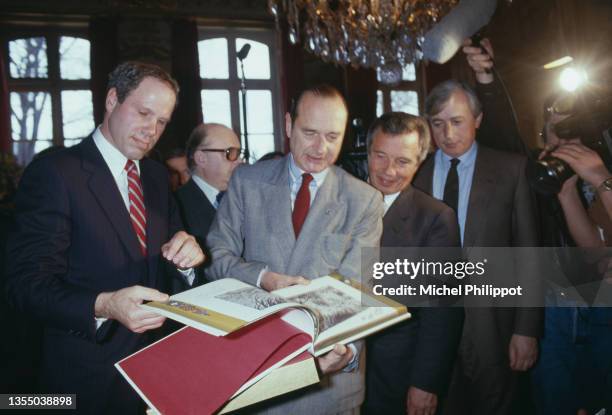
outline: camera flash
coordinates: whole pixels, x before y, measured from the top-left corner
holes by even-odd
[[[570,67],[571,68],[566,68],[561,72],[559,80],[561,87],[565,90],[569,92],[573,92],[581,86],[586,82],[587,78],[586,72],[582,70],[578,70]]]

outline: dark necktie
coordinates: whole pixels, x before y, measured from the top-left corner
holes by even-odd
[[[305,173],[302,176],[302,182],[296,197],[292,217],[295,237],[297,239],[307,215],[310,205],[310,196],[309,185],[313,178],[311,174]]]
[[[443,200],[448,206],[450,206],[457,214],[458,210],[459,182],[457,170],[457,166],[461,160],[454,158],[450,160],[451,165],[447,175],[444,191]]]
[[[132,225],[137,237],[143,256],[146,256],[147,252],[146,235],[146,212],[141,182],[135,163],[131,160],[128,160],[125,167],[127,173],[128,181],[129,211]]]
[[[218,208],[225,193],[225,191],[219,191],[216,196],[215,201],[215,208]]]

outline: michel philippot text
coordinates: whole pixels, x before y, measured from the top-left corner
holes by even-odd
[[[373,295],[394,296],[481,296],[485,296],[494,298],[499,297],[501,298],[509,296],[522,296],[522,286],[510,287],[495,287],[490,284],[483,284],[479,285],[471,284],[461,285],[452,287],[444,284],[440,285],[433,284],[421,285],[417,287],[403,284],[397,287],[385,287],[379,284],[375,284],[372,288]]]
[[[397,259],[392,262],[377,262],[373,264],[372,279],[377,280],[386,279],[387,283],[392,279],[394,283],[386,284],[373,284],[372,289],[373,295],[396,296],[483,296],[494,298],[498,297],[519,296],[523,295],[522,289],[520,285],[512,287],[498,287],[491,284],[483,284],[485,277],[485,269],[487,258],[480,261],[427,261],[423,259],[416,261],[411,261],[407,259]],[[440,278],[450,277],[461,280],[467,277],[476,277],[481,280],[479,284],[440,284]],[[412,282],[409,284],[398,284],[398,278],[407,278]],[[416,285],[414,280],[419,277],[433,277],[431,278],[420,278]]]

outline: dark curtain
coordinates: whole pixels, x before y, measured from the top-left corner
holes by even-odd
[[[376,118],[376,93],[378,85],[375,70],[361,68],[355,69],[350,66],[346,66],[344,71],[345,83],[345,95],[349,108],[349,125],[347,129],[347,134],[342,148],[346,151],[350,151],[355,149],[355,135],[362,132],[355,128],[351,120],[357,119],[361,119],[362,125],[362,129],[367,130],[369,126]]]
[[[281,45],[282,63],[280,74],[281,86],[281,94],[283,115],[290,110],[291,100],[297,97],[297,95],[303,87],[304,81],[304,68],[303,49],[301,44],[293,45],[288,40],[287,24],[284,23],[280,32],[277,32],[279,37],[277,43]],[[289,144],[283,128],[282,134],[284,138],[284,142],[283,150],[289,151]]]
[[[91,64],[91,84],[95,125],[99,125],[102,122],[105,110],[106,89],[108,80],[108,75],[118,63],[117,48],[117,23],[116,18],[106,17],[93,17],[90,22],[89,29],[89,36],[91,44],[90,54]]]
[[[167,142],[168,147],[183,147],[191,132],[197,125],[203,122],[201,97],[200,93],[201,83],[199,76],[199,66],[197,45],[198,41],[198,32],[196,22],[185,19],[180,19],[173,22],[172,29],[172,72],[180,87],[178,105],[174,112],[172,121],[169,127],[172,133],[173,143]]]
[[[7,79],[8,75],[4,60],[4,54],[0,54],[0,79],[1,85],[0,92],[0,151],[3,152],[10,153],[10,108]]]
[[[438,84],[449,79],[451,79],[453,70],[452,69],[454,58],[445,64],[429,63],[426,67],[426,80],[425,85],[426,87],[425,96]],[[465,59],[463,54],[461,51],[461,58]]]

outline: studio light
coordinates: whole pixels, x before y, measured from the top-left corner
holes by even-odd
[[[563,69],[560,75],[559,80],[560,85],[563,90],[570,92],[574,92],[584,84],[588,80],[587,75],[585,71],[571,67]]]

